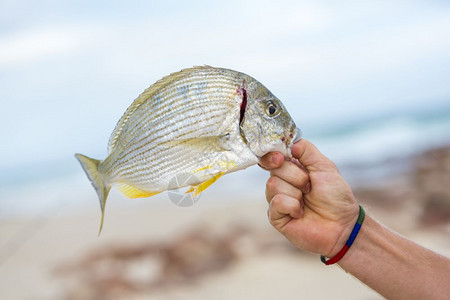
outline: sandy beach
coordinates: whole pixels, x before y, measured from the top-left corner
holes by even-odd
[[[382,297],[365,286],[337,266],[325,267],[320,261],[318,256],[302,252],[293,247],[269,225],[266,215],[267,205],[259,192],[254,199],[234,199],[228,202],[212,192],[206,195],[195,205],[185,208],[177,207],[162,195],[154,201],[144,200],[127,207],[123,205],[127,200],[116,192],[112,192],[103,233],[98,238],[99,212],[95,210],[62,211],[46,217],[3,219],[0,224],[1,247],[0,258],[0,299],[267,299],[295,297],[305,299],[382,299]],[[439,148],[409,159],[410,167],[408,172],[391,178],[354,187],[355,194],[370,214],[388,226],[418,243],[450,257],[450,193],[446,184],[450,171],[450,148]],[[91,193],[89,201],[96,202],[95,194]]]

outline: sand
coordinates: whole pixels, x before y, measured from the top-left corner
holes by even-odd
[[[259,192],[252,198],[225,200],[223,195],[205,194],[195,206],[185,208],[177,207],[163,194],[156,199],[132,202],[113,191],[110,196],[103,234],[98,238],[97,233],[100,217],[94,192],[89,195],[93,204],[90,209],[60,209],[51,214],[33,218],[4,218],[0,222],[0,299],[276,299],[280,298],[311,299],[383,299],[337,266],[326,267],[320,262],[319,257],[296,249],[271,227],[266,216],[267,205]],[[449,149],[427,153],[414,159],[414,167],[400,177],[354,188],[359,200],[364,203],[369,213],[383,223],[420,244],[450,257],[450,222],[446,208],[450,198],[447,186],[438,180],[447,180]],[[424,180],[423,172],[428,172]]]
[[[45,220],[12,220],[1,224],[0,230],[3,241],[2,261],[0,267],[0,293],[2,299],[270,299],[297,295],[307,299],[381,299],[378,295],[341,270],[337,267],[326,267],[319,261],[319,257],[296,250],[269,225],[266,218],[266,203],[250,203],[212,206],[201,202],[190,208],[179,208],[170,203],[154,205],[147,203],[128,211],[110,211],[102,234],[99,238],[96,232],[99,220],[99,214],[55,216]],[[170,261],[163,258],[161,252],[169,252],[178,249],[179,253],[172,255]],[[10,240],[14,233],[22,232],[20,239],[13,245]],[[9,251],[5,251],[5,244],[9,240]],[[219,248],[213,245],[219,242]]]

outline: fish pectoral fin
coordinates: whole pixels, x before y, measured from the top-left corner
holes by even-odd
[[[221,172],[219,173],[213,177],[197,185],[193,186],[192,186],[184,193],[193,193],[193,197],[195,197],[197,196],[218,180],[219,178],[223,176],[226,172]]]
[[[205,190],[219,179],[235,166],[237,164],[233,161],[218,161],[217,164],[220,167],[221,171],[205,181],[199,184],[191,186],[185,193],[193,193],[193,197],[195,197]],[[195,174],[204,171],[209,170],[213,167],[209,165],[209,166],[204,167],[197,170],[193,172]]]
[[[195,189],[196,186],[191,186],[185,193],[187,194],[192,192],[195,191],[196,187]]]
[[[128,184],[121,182],[123,183],[119,183],[117,187],[122,194],[129,198],[141,198],[150,197],[160,193],[161,192],[150,192],[139,189]]]
[[[231,147],[229,146],[230,134],[227,133],[222,135],[214,136],[210,136],[198,137],[183,139],[173,140],[166,142],[166,144],[173,145],[181,145],[184,147],[192,148],[200,152],[206,153],[213,152],[217,152],[230,151]]]

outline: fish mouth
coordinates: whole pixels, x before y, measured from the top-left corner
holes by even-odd
[[[293,144],[294,144],[301,140],[302,136],[302,132],[300,128],[299,130],[298,126],[295,130],[296,132],[296,134],[293,140]]]
[[[299,128],[295,128],[294,126],[294,129],[289,131],[286,131],[282,137],[281,141],[285,144],[286,148],[288,149],[292,148],[295,143],[301,140],[302,136],[302,132]]]
[[[299,128],[293,127],[290,131],[285,131],[281,138],[281,142],[278,147],[282,147],[276,150],[280,151],[285,157],[292,157],[291,150],[294,144],[300,140],[301,140],[302,134],[301,130]]]

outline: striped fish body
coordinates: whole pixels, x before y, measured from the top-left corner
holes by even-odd
[[[98,193],[103,214],[107,195],[112,185],[116,185],[122,193],[131,198],[150,196],[169,189],[190,186],[193,193],[198,194],[224,174],[246,168],[257,163],[259,157],[270,151],[281,151],[288,157],[293,141],[298,132],[293,121],[280,101],[260,83],[246,74],[227,69],[206,66],[186,69],[168,76],[157,82],[142,93],[127,110],[116,126],[109,141],[109,155],[102,161],[91,159],[80,154],[75,154]],[[191,175],[181,182],[175,179],[182,174]]]
[[[99,166],[100,172],[104,173],[109,183],[124,183],[145,191],[156,192],[167,190],[170,181],[181,173],[195,173],[192,179],[197,178],[199,182],[186,182],[185,184],[195,185],[221,172],[230,172],[247,167],[258,162],[257,158],[245,144],[240,132],[239,123],[240,106],[242,98],[237,91],[244,80],[250,80],[244,74],[221,69],[200,68],[192,70],[186,70],[168,77],[171,82],[166,85],[163,78],[162,87],[155,90],[153,86],[135,101],[140,102],[140,97],[145,99],[137,110],[133,105],[123,117],[111,138],[109,148],[110,154]]]

